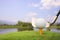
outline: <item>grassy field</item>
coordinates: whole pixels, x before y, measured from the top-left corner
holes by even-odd
[[[43,35],[41,37],[38,31],[20,31],[22,32],[17,32],[5,34],[0,34],[0,40],[60,40],[60,33],[56,33],[47,31],[43,31]]]

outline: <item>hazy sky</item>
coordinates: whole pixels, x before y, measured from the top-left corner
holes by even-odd
[[[28,21],[26,22],[31,21],[32,16],[33,17],[44,18],[47,20],[50,20],[50,22],[57,13],[59,9],[60,11],[60,0],[0,0],[0,20],[4,20],[8,21],[17,22],[19,20],[26,21]],[[60,22],[60,15],[57,21]]]

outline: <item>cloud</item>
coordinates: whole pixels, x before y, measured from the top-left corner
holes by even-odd
[[[29,12],[31,13],[27,13],[24,18],[23,21],[26,22],[31,22],[32,17],[34,17],[38,14],[34,12]]]
[[[37,13],[33,12],[31,12],[25,15],[28,17],[32,17],[37,15]]]
[[[60,0],[57,0],[51,4],[53,4],[53,6],[60,6]]]
[[[32,8],[33,7],[36,7],[40,9],[50,9],[54,7],[59,7],[60,5],[60,0],[40,0],[40,2],[38,3],[31,3]]]
[[[60,6],[60,0],[41,0],[41,4],[40,2],[41,6],[40,8],[43,9],[49,9],[53,7],[57,7]]]
[[[27,5],[34,7],[38,7],[39,5],[35,3],[32,3]]]

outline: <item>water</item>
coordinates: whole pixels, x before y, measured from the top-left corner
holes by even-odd
[[[57,28],[52,28],[51,31],[54,32],[60,33],[60,30],[56,29]],[[37,28],[33,28],[35,31],[39,29]],[[42,29],[45,31],[46,31],[46,28]]]
[[[17,32],[19,30],[16,28],[11,28],[7,29],[0,29],[0,34],[10,33],[13,32]],[[55,29],[57,28],[52,28],[51,31],[54,32],[60,33],[60,30]],[[34,30],[39,30],[35,28],[34,28]],[[45,30],[47,29],[42,29]]]
[[[52,28],[51,31],[54,32],[60,33],[60,30],[56,29],[57,28]]]
[[[7,29],[0,29],[0,34],[10,33],[13,32],[17,32],[19,30],[16,28],[11,28]]]

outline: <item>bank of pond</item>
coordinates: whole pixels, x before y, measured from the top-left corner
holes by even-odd
[[[3,34],[15,32],[19,32],[17,28],[8,28],[6,29],[0,29],[0,34]],[[60,33],[60,30],[56,29],[57,28],[53,28],[50,30],[51,32]],[[40,30],[33,29],[33,31],[38,31]],[[45,29],[43,29],[43,31],[48,31]],[[26,31],[25,29],[24,31]],[[27,31],[29,31],[28,29]],[[31,31],[31,30],[30,29],[30,31]]]

